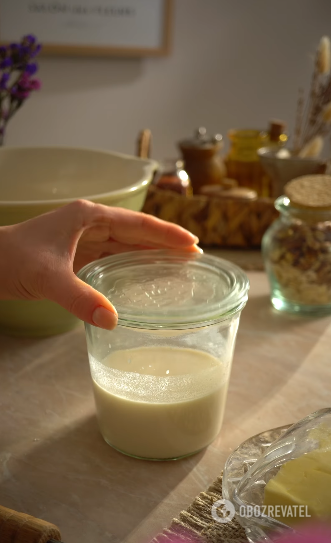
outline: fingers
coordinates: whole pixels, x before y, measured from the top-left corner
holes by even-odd
[[[169,249],[169,247],[163,246],[163,247],[159,244],[155,244],[149,243],[148,245],[140,244],[135,245],[122,243],[113,240],[102,244],[102,255],[106,253],[110,255],[115,254],[134,251],[141,250]],[[192,245],[185,247],[181,248],[182,251],[187,252],[192,252],[202,254],[203,250],[196,245]]]
[[[199,242],[198,238],[190,232],[179,226],[146,214],[120,208],[110,207],[83,200],[78,200],[70,204],[29,221],[31,228],[37,228],[41,236],[51,238],[53,243],[66,247],[70,243],[70,251],[74,250],[80,238],[87,242],[100,241],[106,241],[112,239],[124,244],[153,246],[179,249],[189,247]]]
[[[126,210],[118,209],[113,209],[116,214],[116,219],[112,224],[111,233],[111,237],[122,243],[141,244],[152,246],[171,248],[183,248],[191,246],[198,243],[198,238],[186,230],[179,226],[156,218],[152,216],[141,213],[126,212]]]
[[[178,249],[190,247],[198,242],[198,238],[190,232],[179,226],[146,214],[120,208],[106,206],[79,199],[55,212],[59,214],[56,218],[57,229],[64,233],[60,238],[67,239],[70,235],[72,251],[80,238],[86,242],[100,241],[105,242],[110,239],[126,245],[142,245]]]
[[[85,254],[93,257],[94,261],[100,258],[103,253],[114,254],[139,250],[156,249],[167,249],[168,247],[157,244],[150,243],[146,244],[140,243],[141,244],[124,243],[114,240],[110,240],[106,242],[84,242],[83,244],[81,239],[79,245],[79,249],[83,256],[85,252]],[[203,252],[201,248],[196,245],[192,245],[185,247],[181,248],[182,251],[187,251],[199,253]]]
[[[104,206],[100,204],[93,204],[90,202],[80,201],[69,205],[75,206],[79,206],[82,213],[82,217],[83,229],[86,230],[86,241],[93,241],[100,238],[100,233],[104,242],[107,238],[107,227],[109,228],[108,237],[122,243],[133,245],[139,244],[161,246],[172,248],[182,248],[191,246],[198,243],[198,238],[190,232],[179,226],[142,213],[119,208]]]
[[[88,323],[102,328],[111,330],[116,327],[118,318],[116,310],[106,297],[82,281],[72,272],[62,272],[57,278],[56,282],[49,287],[46,294],[49,299],[57,303],[66,309],[80,319]]]
[[[86,265],[92,261],[116,254],[142,250],[149,250],[162,249],[161,245],[136,245],[126,244],[114,241],[108,241],[110,242],[94,243],[84,243],[83,246],[79,245],[73,264],[73,271],[76,273]],[[181,251],[200,254],[204,253],[202,249],[196,245],[192,245],[180,249]],[[170,249],[168,248],[163,248],[164,249]]]

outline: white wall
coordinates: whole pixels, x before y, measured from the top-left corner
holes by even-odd
[[[169,57],[157,59],[94,59],[44,58],[40,61],[43,89],[28,101],[10,124],[6,141],[7,145],[66,145],[98,147],[130,153],[134,152],[137,132],[147,126],[153,133],[153,156],[158,158],[176,155],[175,142],[182,137],[188,136],[195,127],[204,125],[212,132],[226,133],[230,127],[265,127],[270,117],[284,118],[292,129],[298,86],[308,87],[312,64],[312,53],[322,35],[331,35],[331,0],[176,0],[173,27],[173,51]]]

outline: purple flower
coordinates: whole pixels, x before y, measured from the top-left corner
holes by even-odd
[[[38,65],[34,60],[40,51],[42,47],[37,41],[36,36],[29,34],[23,37],[19,43],[12,43],[6,46],[0,46],[0,146],[2,143],[7,123],[33,91],[41,89],[41,83],[39,79],[32,78],[38,70]]]
[[[30,79],[27,73],[23,73],[22,77],[20,79],[16,85],[12,88],[11,93],[11,97],[19,100],[23,100],[29,97],[31,90],[38,90],[41,88],[41,84],[40,80],[36,79]]]
[[[12,59],[7,57],[8,58],[3,59],[0,63],[0,69],[8,68],[8,67],[12,66]]]
[[[7,86],[10,76],[10,74],[8,73],[4,73],[1,75],[0,82],[0,90],[4,90],[8,87]]]
[[[30,34],[23,37],[22,42],[23,43],[27,43],[29,45],[35,45],[37,40],[36,41],[36,37],[34,35]]]
[[[36,63],[30,63],[25,66],[25,73],[26,73],[30,76],[35,74],[37,72],[38,68],[38,64]]]
[[[15,68],[20,70],[24,68],[26,63],[29,61],[30,57],[30,51],[29,47],[21,45],[22,44],[12,44],[11,46],[11,50],[10,54],[12,62]]]
[[[31,91],[32,90],[40,90],[41,86],[41,81],[38,79],[31,79],[29,83]]]
[[[11,90],[11,97],[19,101],[23,101],[25,99],[29,97],[30,93],[31,92],[27,90],[22,88],[17,84]]]
[[[38,55],[41,50],[42,46],[41,44],[37,44],[32,50],[30,54],[30,58],[33,58]]]
[[[38,44],[35,37],[31,35],[27,35],[22,39],[20,43],[11,43],[6,50],[6,47],[1,54],[0,49],[0,58],[1,60],[1,55],[10,58],[12,62],[13,68],[20,70],[24,70],[26,64],[40,52],[41,48],[41,44]],[[30,64],[27,71],[32,76],[37,70],[33,62]]]
[[[30,55],[30,48],[28,46],[20,45],[19,46],[19,52],[21,56],[22,58],[22,56],[26,56]]]

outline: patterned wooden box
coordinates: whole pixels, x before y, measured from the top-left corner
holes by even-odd
[[[264,233],[279,214],[274,207],[274,200],[267,198],[258,198],[254,200],[222,199],[217,197],[197,196],[185,197],[172,191],[169,191],[150,186],[144,206],[143,211],[157,217],[177,224],[189,230],[200,238],[200,245],[212,246],[246,248],[259,247]]]

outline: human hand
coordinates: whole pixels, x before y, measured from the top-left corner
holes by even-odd
[[[148,215],[119,208],[109,207],[83,200],[79,200],[56,210],[19,224],[0,228],[0,299],[17,299],[34,300],[47,299],[56,302],[85,322],[107,329],[113,329],[117,323],[117,312],[109,300],[77,277],[75,273],[88,263],[107,255],[139,249],[156,248],[174,249],[201,252],[196,245],[198,239],[183,228]]]

